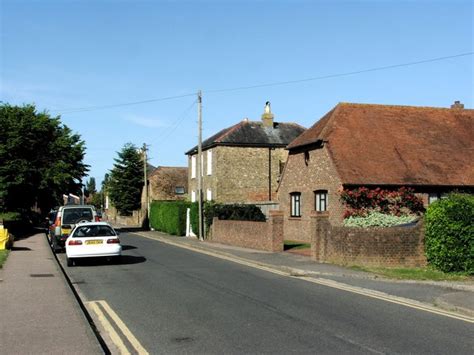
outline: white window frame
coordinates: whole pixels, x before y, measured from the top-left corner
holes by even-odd
[[[212,175],[212,150],[208,150],[207,153],[207,175]]]
[[[293,217],[301,217],[301,193],[299,192],[293,192],[291,193],[290,194],[290,216]]]
[[[194,190],[192,190],[191,195],[191,202],[196,202],[196,191]]]
[[[208,201],[212,201],[212,191],[209,187],[206,191],[206,200]]]
[[[316,190],[315,192],[314,190],[315,198],[315,210],[320,212],[327,211],[328,209],[328,191],[326,190]]]
[[[196,156],[194,155],[192,156],[191,157],[191,178],[196,178]]]

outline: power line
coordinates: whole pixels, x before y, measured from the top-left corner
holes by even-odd
[[[427,63],[467,56],[474,54],[474,52],[468,52],[455,55],[449,56],[440,57],[417,61],[371,68],[355,71],[321,76],[303,79],[285,81],[261,84],[224,89],[220,89],[204,91],[202,92],[207,93],[214,93],[234,91],[252,89],[256,88],[276,86],[292,84],[311,81],[321,80],[326,79],[346,76],[360,74],[369,72],[380,71],[390,69],[417,65]]]
[[[194,93],[186,94],[166,97],[139,101],[123,103],[106,105],[96,106],[92,106],[79,108],[61,109],[53,110],[50,112],[58,112],[62,114],[70,113],[83,112],[111,108],[127,106],[136,105],[147,103],[163,101],[171,100],[186,97],[193,96],[197,95]]]
[[[203,90],[202,92],[207,94],[245,90],[267,87],[280,86],[327,79],[347,76],[361,74],[371,72],[380,71],[398,68],[412,66],[451,59],[467,56],[472,56],[474,52],[467,52],[454,55],[439,57],[416,61],[396,64],[371,68],[348,72],[332,74],[320,76],[301,79],[267,83],[230,88],[210,90]],[[194,93],[189,93],[187,94],[179,95],[153,99],[131,102],[115,104],[95,106],[53,110],[50,112],[55,112],[63,114],[98,110],[119,107],[143,104],[147,103],[164,101],[197,95]]]
[[[197,99],[193,101],[191,105],[186,108],[170,127],[170,129],[164,132],[155,138],[155,140],[160,142],[161,143],[167,140],[171,135],[187,117],[188,116],[190,111],[194,106],[197,102]]]

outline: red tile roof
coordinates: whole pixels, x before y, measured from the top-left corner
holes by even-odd
[[[361,185],[417,185],[474,186],[474,110],[425,107],[395,106],[365,104],[340,103],[314,125],[290,143],[288,147],[290,151],[323,141],[328,148],[343,183]]]

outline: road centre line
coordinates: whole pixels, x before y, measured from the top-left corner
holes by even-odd
[[[91,306],[98,316],[100,321],[106,330],[109,334],[112,340],[122,354],[131,354],[128,350],[118,334],[102,312],[98,305],[100,305],[112,320],[135,350],[138,354],[143,355],[147,355],[149,354],[132,333],[125,324],[105,300],[94,301],[86,302],[86,304]]]
[[[376,291],[360,287],[353,286],[321,277],[315,278],[304,276],[295,276],[290,272],[286,272],[276,269],[271,266],[249,261],[238,257],[226,255],[174,242],[164,238],[158,237],[153,237],[140,233],[132,233],[142,237],[193,251],[214,257],[247,266],[276,274],[282,276],[300,279],[301,280],[349,292],[358,294],[411,308],[420,310],[455,319],[470,323],[474,323],[474,318],[443,310],[421,302]],[[303,270],[295,270],[303,272]]]

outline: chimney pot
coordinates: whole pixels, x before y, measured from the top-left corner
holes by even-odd
[[[262,121],[264,126],[267,127],[273,127],[273,120],[274,116],[271,110],[270,102],[268,100],[265,105],[264,112],[261,117],[262,117]]]
[[[454,104],[451,105],[451,109],[464,109],[464,104],[463,104],[458,100],[454,101]]]

